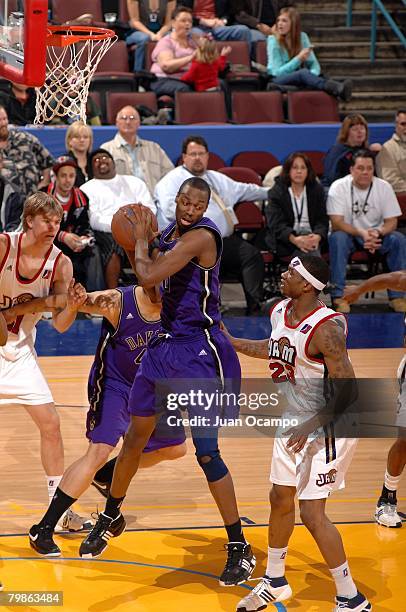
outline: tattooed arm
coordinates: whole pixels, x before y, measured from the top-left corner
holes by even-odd
[[[300,426],[286,433],[291,434],[287,447],[298,453],[304,446],[309,434],[321,427],[339,418],[357,398],[357,390],[354,371],[347,353],[345,330],[342,322],[338,316],[337,319],[331,319],[325,322],[317,328],[309,346],[310,356],[323,356],[328,371],[330,382],[330,391],[328,399],[324,408]]]
[[[241,353],[250,357],[262,359],[269,359],[268,351],[269,339],[259,340],[252,340],[241,338],[236,338],[231,335],[223,323],[221,323],[221,328],[223,332],[227,337],[237,352]]]

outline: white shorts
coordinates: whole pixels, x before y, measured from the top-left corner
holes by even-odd
[[[37,405],[53,403],[53,398],[51,392],[37,361],[36,356],[31,351],[27,351],[15,361],[10,361],[0,357],[0,405],[12,404]]]
[[[398,409],[396,421],[396,427],[406,428],[406,379],[405,375],[406,361],[406,357],[404,357],[399,366],[398,373],[398,377],[400,385],[400,391],[398,397]]]
[[[273,484],[296,487],[298,499],[319,499],[326,498],[334,491],[345,487],[344,478],[353,456],[358,440],[354,438],[334,438],[321,436],[307,441],[302,451],[295,453],[286,447],[289,437],[284,436],[275,438],[274,443],[270,479]]]

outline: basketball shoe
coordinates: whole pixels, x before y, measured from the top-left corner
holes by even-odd
[[[336,605],[333,609],[333,612],[343,612],[347,611],[358,612],[364,612],[371,611],[372,607],[371,603],[367,600],[365,596],[359,592],[358,592],[356,596],[350,599],[345,597],[338,596],[337,595],[335,599]]]
[[[387,499],[380,498],[376,507],[375,514],[375,519],[378,524],[386,527],[393,528],[402,528],[402,522],[401,518],[397,512],[397,505],[389,502]]]
[[[292,591],[285,577],[271,578],[265,575],[260,580],[259,584],[245,597],[237,604],[237,612],[256,612],[265,609],[269,604],[286,600],[292,596]]]
[[[59,520],[55,527],[54,532],[59,533],[63,531],[75,532],[90,531],[93,526],[92,520],[83,518],[77,514],[70,509],[68,509],[62,516]]]
[[[55,543],[53,539],[53,530],[51,526],[47,525],[44,526],[34,525],[29,529],[29,541],[30,545],[39,555],[49,557],[56,557],[61,555],[61,551]]]
[[[125,519],[121,513],[114,520],[110,517],[103,513],[100,513],[97,521],[92,530],[83,542],[81,543],[79,551],[80,556],[84,558],[94,558],[100,556],[106,548],[110,538],[119,536],[124,530],[126,525]]]
[[[98,481],[94,478],[91,483],[99,492],[101,495],[107,499],[108,496],[110,491],[110,483],[105,483]]]
[[[249,544],[238,542],[230,542],[224,546],[227,550],[227,559],[225,567],[219,581],[220,585],[225,587],[238,585],[241,584],[249,578],[255,568],[256,563],[256,559]]]

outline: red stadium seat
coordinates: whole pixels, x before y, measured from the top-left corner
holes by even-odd
[[[325,153],[320,151],[308,150],[302,150],[301,152],[305,154],[310,160],[312,166],[317,176],[320,177],[324,174],[324,163]]]
[[[223,92],[176,92],[175,101],[175,122],[183,124],[211,123],[209,124],[227,123],[227,114]]]
[[[301,91],[291,92],[289,91],[287,95],[288,101],[288,120],[292,123],[318,123],[339,122],[338,104],[337,100],[323,91]]]
[[[232,166],[241,166],[251,168],[263,178],[270,169],[281,164],[281,163],[273,154],[266,151],[242,151],[234,156],[231,163]]]
[[[248,167],[238,167],[234,166],[232,167],[224,167],[219,169],[219,171],[234,180],[240,182],[249,183],[253,183],[262,186],[261,177],[252,169]]]
[[[115,124],[117,114],[121,108],[128,105],[131,106],[143,105],[147,107],[152,111],[156,113],[157,111],[157,100],[154,92],[126,92],[124,93],[116,92],[107,94],[107,120],[108,124]]]
[[[232,102],[233,120],[238,123],[250,124],[253,123],[280,123],[284,121],[282,101],[282,94],[278,91],[269,92],[259,91],[237,91],[232,93]]]
[[[74,20],[81,15],[85,13],[89,13],[93,15],[93,23],[99,22],[100,23],[104,22],[104,18],[102,11],[101,0],[75,0],[52,0],[52,13],[53,21],[58,24],[62,24],[68,21]]]

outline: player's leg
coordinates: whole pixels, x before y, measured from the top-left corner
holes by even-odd
[[[376,507],[375,516],[377,523],[386,527],[394,528],[398,528],[402,527],[402,521],[397,511],[397,491],[406,462],[406,429],[402,428],[399,431],[399,437],[393,444],[388,453],[387,464],[382,491]]]
[[[53,540],[52,535],[62,517],[67,517],[65,522],[67,530],[72,531],[84,530],[83,519],[75,530],[75,515],[69,511],[70,507],[88,488],[97,469],[105,462],[114,447],[104,444],[95,444],[91,442],[85,455],[73,463],[66,471],[46,512],[40,522],[32,526],[29,532],[29,539],[31,547],[39,554],[43,556],[60,556],[60,550]],[[89,520],[89,524],[85,524],[85,529],[90,529],[93,524]]]
[[[271,472],[270,479],[273,484],[270,494],[271,511],[268,532],[268,552],[266,573],[256,587],[238,603],[237,610],[241,612],[252,612],[263,609],[271,602],[285,601],[291,597],[292,591],[285,576],[285,564],[289,540],[294,528],[295,516],[295,509],[294,500],[296,492],[296,463],[295,454],[286,447],[287,438],[276,437],[274,441]]]
[[[335,582],[337,591],[335,611],[352,610],[358,612],[371,610],[371,605],[363,594],[359,593],[352,577],[340,533],[327,516],[325,510],[326,500],[333,491],[344,487],[344,480],[346,472],[351,462],[358,440],[350,439],[327,437],[312,440],[306,447],[300,467],[297,488],[301,519],[315,540]]]
[[[79,551],[80,556],[87,558],[98,557],[107,546],[107,539],[121,534],[125,527],[125,521],[120,511],[121,506],[124,500],[129,484],[138,470],[142,452],[148,441],[154,429],[156,421],[155,416],[149,416],[141,417],[133,416],[116,463],[110,492],[106,502],[105,510],[101,513],[95,526],[81,545]]]
[[[192,436],[196,451],[196,458],[205,475],[211,493],[222,517],[229,541],[227,545],[227,561],[219,580],[221,586],[233,586],[242,583],[249,578],[255,568],[256,560],[250,545],[246,542],[243,532],[238,510],[233,481],[230,473],[220,454],[218,446],[217,430],[205,431],[192,427]]]

